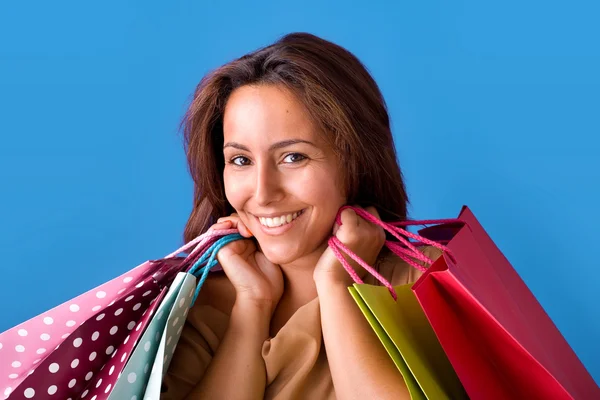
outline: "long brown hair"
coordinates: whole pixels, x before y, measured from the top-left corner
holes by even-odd
[[[190,241],[206,230],[219,218],[235,212],[225,197],[223,174],[225,161],[223,155],[223,116],[226,103],[231,93],[240,86],[266,84],[283,85],[297,95],[334,149],[345,173],[345,186],[348,204],[377,207],[382,220],[406,220],[408,200],[400,168],[397,161],[386,105],[378,86],[362,63],[351,53],[340,46],[308,33],[291,33],[272,44],[228,63],[206,75],[198,85],[182,123],[187,158],[194,185],[193,209],[185,228],[184,239]]]

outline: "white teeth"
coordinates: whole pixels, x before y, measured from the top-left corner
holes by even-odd
[[[300,213],[296,212],[292,214],[289,214],[278,217],[270,218],[260,217],[259,220],[262,225],[269,227],[277,227],[291,222],[296,218],[298,217]]]

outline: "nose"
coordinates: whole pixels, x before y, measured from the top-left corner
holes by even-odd
[[[256,173],[254,196],[258,206],[265,206],[278,201],[284,197],[284,193],[282,185],[282,177],[276,165],[275,166],[268,162],[264,163],[259,163],[255,169]]]

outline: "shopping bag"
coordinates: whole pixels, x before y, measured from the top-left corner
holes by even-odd
[[[115,384],[130,355],[133,348],[135,348],[140,337],[144,333],[154,314],[167,293],[167,289],[163,288],[160,294],[151,302],[149,307],[144,312],[140,321],[133,321],[126,327],[129,331],[123,342],[115,349],[111,355],[97,372],[90,371],[85,378],[86,381],[82,387],[78,397],[82,399],[88,398],[101,399],[106,399],[112,391]],[[76,383],[76,379],[72,379],[70,383]]]
[[[464,399],[468,397],[417,300],[412,290],[412,284],[393,286],[372,267],[362,260],[335,237],[331,237],[328,242],[329,246],[356,283],[349,288],[350,293],[397,367],[404,379],[412,399]],[[385,286],[366,285],[343,256],[342,251],[357,262]],[[415,268],[424,269],[421,265],[411,262]]]
[[[374,330],[402,375],[409,390],[412,399],[464,399],[468,398],[453,368],[445,354],[436,336],[411,289],[413,284],[394,286],[397,297],[396,302],[385,287],[365,284],[355,284],[348,289]]]
[[[217,266],[216,255],[221,248],[232,241],[243,239],[240,234],[232,234],[219,239],[206,250],[202,250],[192,266],[185,272],[179,272],[171,285],[167,294],[158,307],[155,314],[128,360],[125,367],[118,365],[116,361],[104,366],[104,372],[107,368],[111,375],[117,366],[118,375],[113,375],[113,387],[112,392],[108,386],[103,390],[104,384],[101,376],[88,395],[92,397],[97,396],[97,400],[106,398],[115,400],[136,398],[141,400],[142,398],[159,399],[162,379],[168,367],[183,328],[190,307],[208,275],[209,271]],[[109,397],[103,396],[109,392]]]
[[[138,325],[143,315],[165,286],[169,284],[179,268],[183,268],[196,254],[192,253],[185,259],[175,257],[180,253],[192,248],[199,249],[206,246],[220,235],[232,232],[210,232],[189,243],[161,260],[149,261],[118,277],[69,301],[0,334],[0,393],[5,399],[38,398],[68,398],[84,392],[93,376],[100,370],[106,361],[125,340],[129,330]]]
[[[381,226],[397,238],[399,242],[386,242],[387,246],[401,258],[416,265],[415,259],[432,264],[414,285],[413,290],[433,329],[469,396],[475,399],[525,398],[532,399],[600,399],[600,389],[529,289],[468,208],[464,206],[457,219],[384,223],[362,210],[354,209],[362,217]],[[422,244],[435,246],[443,250],[443,255],[434,262],[423,257],[415,247]],[[404,225],[440,224],[420,230],[418,235],[404,230]]]
[[[153,363],[150,367],[150,375],[148,379],[148,383],[143,393],[145,399],[151,400],[160,398],[162,381],[170,363],[184,326],[188,311],[194,295],[196,283],[196,278],[192,275],[186,274],[179,296],[169,314],[167,322],[158,344],[157,353]]]
[[[244,239],[240,234],[236,233],[222,237],[211,246],[194,264],[187,272],[188,277],[191,275],[196,277],[197,281],[196,287],[189,291],[188,288],[193,281],[188,278],[190,283],[189,286],[182,286],[182,293],[183,297],[177,300],[169,316],[167,325],[163,333],[154,363],[151,370],[149,381],[144,394],[144,400],[151,400],[160,398],[162,382],[166,374],[180,338],[187,313],[189,309],[195,302],[198,296],[199,292],[207,278],[210,271],[221,269],[217,263],[216,258],[220,249],[226,245],[234,241]]]
[[[120,370],[112,390],[108,389],[108,399],[130,399],[134,396],[141,400],[145,390],[149,375],[152,366],[163,335],[163,331],[168,322],[175,325],[177,330],[182,326],[196,286],[196,278],[192,275],[181,271],[176,277],[165,297],[162,301],[140,340],[130,356],[126,366]],[[100,395],[105,391],[98,388],[96,384],[89,396]],[[106,365],[104,369],[109,371],[119,365],[114,364]],[[171,311],[179,311],[178,316],[171,318]]]
[[[474,398],[494,398],[585,399],[600,398],[600,389],[532,293],[468,208],[464,206],[458,218],[463,224],[447,224],[420,230],[421,237],[447,241],[446,250],[441,258],[437,260],[414,286],[414,291],[469,394]],[[456,339],[456,333],[461,333],[460,340]]]

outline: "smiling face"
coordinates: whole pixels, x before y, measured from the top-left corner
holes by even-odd
[[[226,196],[244,224],[252,231],[266,257],[272,262],[283,265],[322,252],[326,245],[326,240],[331,234],[336,214],[346,200],[342,188],[343,177],[338,168],[338,162],[332,148],[323,139],[302,103],[287,89],[272,85],[248,85],[237,89],[232,93],[226,105],[223,124],[224,138],[224,181]]]

